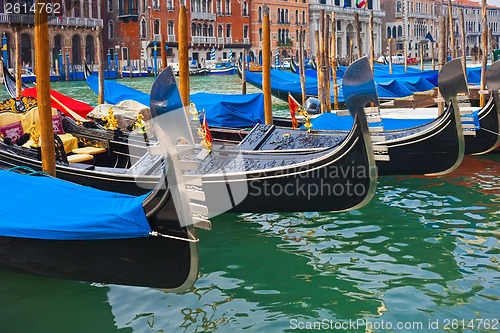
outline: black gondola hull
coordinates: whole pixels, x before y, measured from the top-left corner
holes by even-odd
[[[0,237],[0,267],[22,272],[57,278],[84,281],[172,289],[180,288],[190,277],[191,271],[191,250],[188,242],[152,237],[111,240],[97,240],[61,241],[7,237]]]
[[[475,155],[484,154],[493,150],[500,144],[500,108],[492,97],[486,106],[481,109],[478,115],[479,119],[480,129],[475,131],[475,135],[464,135],[465,143],[465,153]]]

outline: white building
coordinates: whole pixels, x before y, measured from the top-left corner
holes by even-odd
[[[380,10],[380,0],[369,0],[367,8],[356,8],[356,0],[309,0],[310,37],[311,53],[315,55],[316,47],[314,38],[315,31],[319,30],[319,25],[320,11],[324,9],[326,15],[335,12],[337,36],[336,40],[337,56],[341,59],[347,59],[350,53],[350,44],[352,39],[354,49],[352,53],[356,56],[358,54],[357,47],[358,49],[354,20],[354,13],[359,13],[361,41],[361,50],[362,55],[368,55],[370,46],[369,41],[369,17],[370,11],[373,11],[374,20],[373,25],[374,47],[374,52],[376,57],[382,53],[382,44],[383,32],[382,19],[386,13]]]

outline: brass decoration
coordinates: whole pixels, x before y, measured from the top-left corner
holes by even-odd
[[[29,127],[28,131],[33,142],[31,145],[31,147],[36,148],[40,147],[40,142],[39,144],[40,139],[40,135],[38,134],[36,130],[36,125],[34,121],[30,127]]]
[[[146,133],[147,125],[145,121],[144,120],[144,115],[143,117],[142,113],[138,113],[137,118],[137,119],[131,126],[131,130],[133,131],[137,129],[139,134],[144,134]]]
[[[25,113],[36,107],[37,107],[37,99],[32,97],[24,96],[20,98],[12,98],[4,100],[0,102],[0,112],[8,112],[21,113]]]
[[[304,126],[307,128],[307,132],[311,132],[311,127],[313,126],[310,121],[310,115],[306,110],[304,107],[300,106],[297,109],[297,113],[300,115],[304,116],[305,120]]]
[[[117,129],[118,127],[118,122],[116,118],[114,116],[114,112],[111,106],[108,110],[108,116],[102,117],[102,120],[106,122],[106,123],[104,126],[105,129],[113,131]]]

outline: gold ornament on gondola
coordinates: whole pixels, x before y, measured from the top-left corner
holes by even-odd
[[[114,112],[112,108],[111,106],[108,110],[108,116],[102,117],[101,119],[107,123],[104,125],[105,129],[110,130],[116,130],[118,127],[118,122],[114,116]]]
[[[304,107],[300,106],[297,109],[297,113],[300,115],[304,116],[305,120],[304,126],[307,128],[307,132],[309,132],[311,131],[311,127],[313,126],[310,121],[310,116],[309,114]]]
[[[40,147],[40,142],[39,144],[40,136],[36,130],[36,125],[34,121],[30,127],[29,127],[28,131],[30,135],[30,139],[34,142],[30,146],[36,148]]]

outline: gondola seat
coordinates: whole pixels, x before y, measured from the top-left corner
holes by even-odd
[[[77,154],[84,155],[82,154],[94,155],[102,153],[106,151],[106,149],[97,147],[85,146],[87,147],[84,147],[72,149],[72,153]]]
[[[72,163],[80,163],[93,161],[93,156],[94,155],[77,153],[78,154],[73,154],[67,155],[68,162],[71,164]]]

